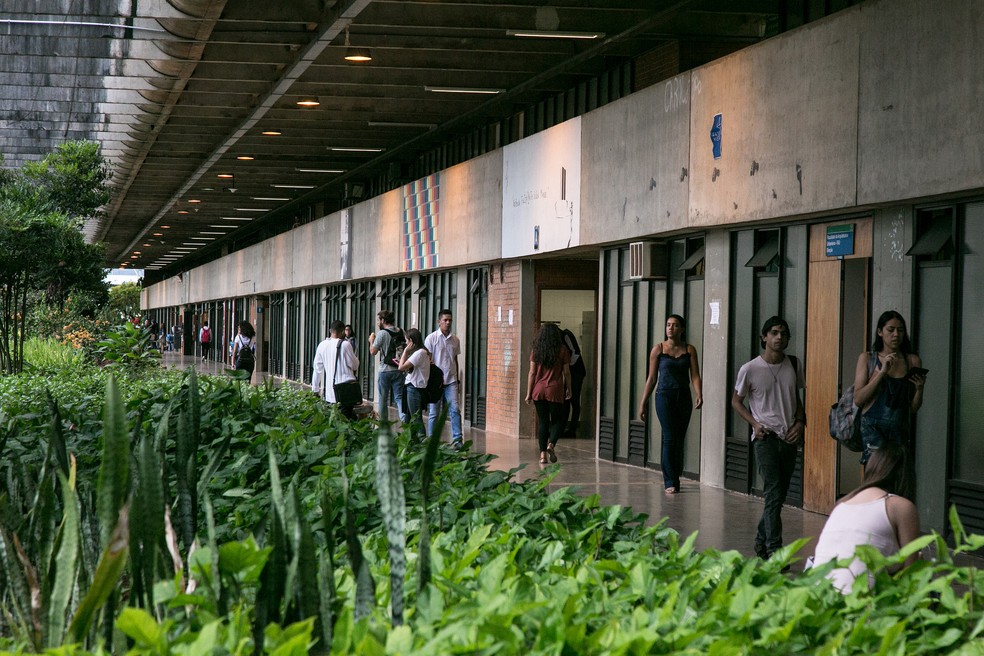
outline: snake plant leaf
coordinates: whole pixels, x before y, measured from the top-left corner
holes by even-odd
[[[119,513],[129,494],[130,452],[130,444],[122,399],[114,376],[110,376],[107,383],[106,397],[103,415],[103,447],[97,485],[97,506],[100,525],[101,544],[104,549],[108,546],[113,527],[118,525]]]
[[[110,536],[109,543],[103,551],[93,577],[90,587],[77,608],[69,627],[69,639],[73,642],[82,643],[91,628],[97,612],[102,608],[118,585],[125,568],[129,551],[128,506],[123,506],[119,513],[119,520]]]
[[[161,466],[152,438],[144,434],[138,446],[138,482],[134,497],[135,516],[130,520],[131,534],[131,548],[134,570],[131,574],[133,578],[134,592],[136,596],[144,596],[143,603],[144,607],[153,607],[153,587],[160,558],[159,547],[165,541],[164,502],[163,483],[161,479]]]
[[[401,468],[397,458],[393,436],[388,425],[378,430],[377,439],[376,468],[376,484],[382,518],[386,530],[390,565],[391,607],[391,617],[394,627],[403,624],[404,594],[403,588],[406,569],[405,555],[406,539],[405,531],[406,515],[405,493]]]
[[[430,533],[429,517],[430,493],[440,441],[441,430],[447,415],[447,407],[442,410],[432,435],[428,439],[423,459],[421,465],[420,484],[421,488],[421,524],[418,542],[418,591],[423,591],[431,580]]]
[[[57,538],[58,548],[54,565],[48,576],[52,579],[48,605],[48,614],[46,643],[49,648],[63,644],[66,619],[77,582],[81,545],[79,510],[79,504],[75,487],[75,464],[74,459],[70,466],[70,479],[59,473],[63,500],[63,518]]]

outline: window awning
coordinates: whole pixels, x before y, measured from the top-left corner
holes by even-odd
[[[678,267],[678,270],[685,271],[693,268],[704,259],[705,253],[705,248],[703,244]]]
[[[765,267],[778,255],[779,247],[779,237],[778,233],[772,233],[766,240],[755,252],[751,258],[745,264],[746,267]]]
[[[952,230],[950,220],[933,221],[929,229],[921,236],[920,236],[906,254],[910,256],[930,255],[934,255],[941,250],[952,237]]]

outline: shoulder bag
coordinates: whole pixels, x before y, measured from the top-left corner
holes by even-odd
[[[336,402],[344,407],[351,408],[362,403],[362,396],[360,387],[357,381],[348,381],[340,383],[335,383],[337,375],[338,365],[341,358],[341,351],[342,341],[340,338],[336,352],[336,358],[333,376],[333,388]]]

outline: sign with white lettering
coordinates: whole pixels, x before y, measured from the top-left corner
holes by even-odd
[[[841,257],[854,254],[854,240],[855,224],[845,224],[847,225],[827,226],[826,231],[826,239],[825,254],[829,257]]]

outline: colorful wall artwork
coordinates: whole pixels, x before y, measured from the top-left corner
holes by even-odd
[[[436,268],[439,264],[439,244],[437,232],[439,221],[440,174],[436,173],[410,183],[404,186],[404,213],[402,243],[402,272],[418,271]]]

